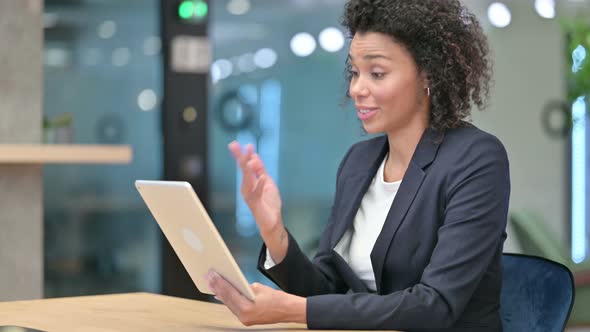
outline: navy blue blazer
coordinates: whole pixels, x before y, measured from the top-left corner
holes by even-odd
[[[509,165],[505,149],[497,138],[468,124],[461,128],[450,130],[441,135],[428,128],[419,142],[370,256],[375,276],[377,292],[370,292],[334,248],[353,221],[361,201],[389,148],[387,138],[383,136],[358,143],[350,148],[340,165],[337,176],[335,197],[329,221],[321,237],[317,254],[312,262],[304,255],[291,235],[286,256],[282,262],[268,270],[263,269],[267,251],[263,245],[258,264],[258,269],[286,292],[307,297],[307,322],[310,329],[379,329],[412,330],[450,328],[466,328],[478,330],[502,330],[499,312],[502,274],[501,259],[506,227],[510,188]]]

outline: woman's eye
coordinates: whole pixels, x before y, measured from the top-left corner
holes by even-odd
[[[371,74],[373,78],[378,79],[379,79],[383,78],[385,74],[383,73],[379,73],[375,72]]]
[[[358,72],[354,70],[350,70],[349,72],[352,77],[354,77],[358,76]]]

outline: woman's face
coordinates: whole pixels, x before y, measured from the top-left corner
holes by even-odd
[[[356,33],[352,40],[350,48],[351,79],[349,93],[355,104],[358,116],[362,122],[365,130],[370,134],[383,132],[388,133],[395,133],[404,128],[428,125],[429,107],[428,108],[427,84],[423,76],[419,72],[416,64],[410,53],[402,45],[397,43],[389,36],[382,33],[368,32],[366,33]]]

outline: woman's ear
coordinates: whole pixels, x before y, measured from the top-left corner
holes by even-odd
[[[426,72],[425,71],[421,71],[419,75],[420,77],[420,82],[421,82],[424,89],[430,88],[430,81]]]
[[[419,83],[422,87],[425,94],[430,98],[431,92],[430,82],[425,71],[421,71],[419,75]]]

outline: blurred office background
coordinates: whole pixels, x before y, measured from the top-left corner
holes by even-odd
[[[239,196],[239,173],[225,145],[234,139],[256,145],[282,192],[285,222],[307,253],[313,254],[318,235],[327,221],[338,163],[351,144],[365,138],[352,106],[345,102],[344,64],[349,40],[338,24],[345,0],[223,0],[207,1],[113,0],[46,0],[44,11],[44,88],[43,92],[44,140],[48,143],[105,144],[129,144],[133,149],[133,163],[124,166],[48,165],[43,169],[44,224],[44,297],[50,297],[142,291],[167,293],[171,276],[183,274],[177,265],[165,263],[170,251],[157,226],[132,184],[137,179],[187,178],[205,198],[207,209],[249,280],[270,284],[255,268],[261,242],[254,221]],[[509,152],[512,179],[511,220],[505,251],[542,255],[562,262],[578,273],[588,271],[588,222],[586,190],[586,104],[580,97],[590,94],[590,60],[584,59],[582,49],[590,51],[590,0],[506,0],[500,1],[470,0],[464,1],[479,17],[493,48],[495,74],[489,110],[472,114],[475,125],[498,136]],[[189,69],[171,68],[171,34],[209,36],[211,56],[205,76]],[[590,309],[576,310],[572,321],[590,325]],[[577,301],[584,301],[585,283],[580,278]],[[206,126],[205,140],[190,133]],[[166,144],[183,145],[183,151],[171,151]],[[197,296],[182,292],[183,286],[175,288],[176,295]]]

